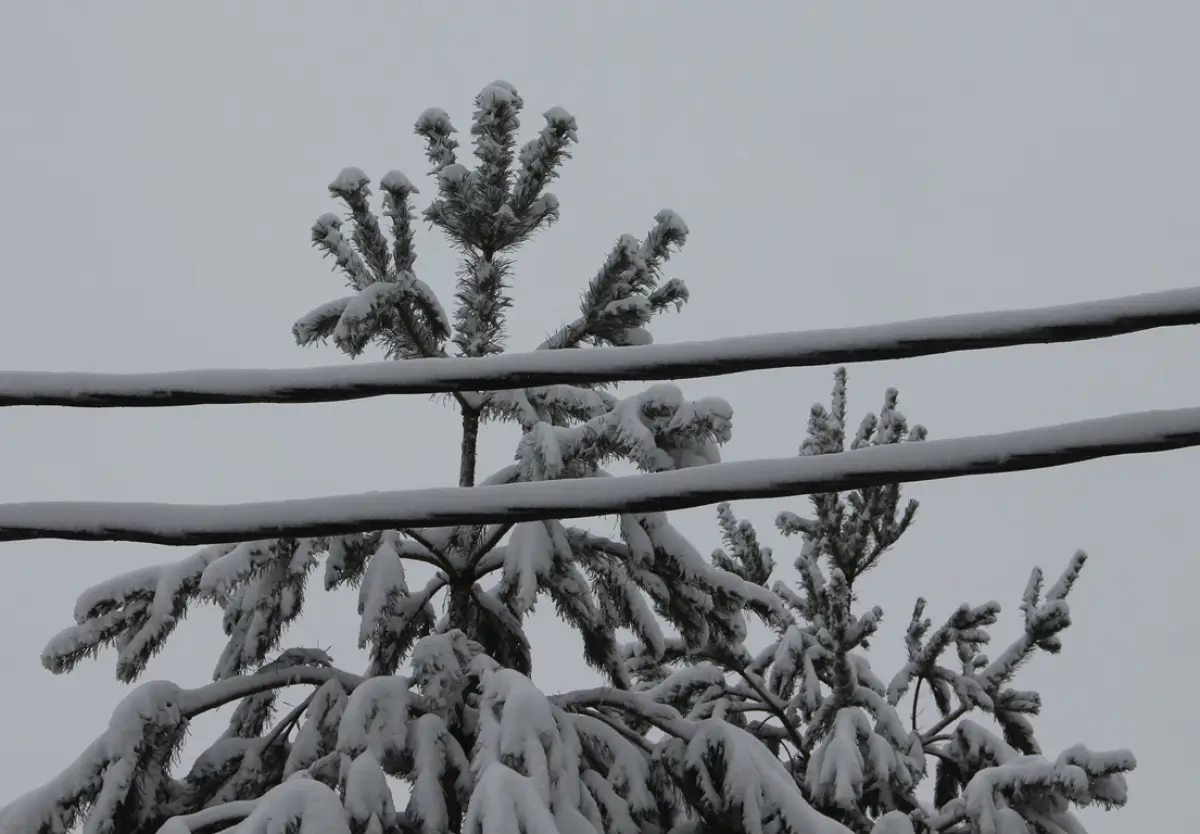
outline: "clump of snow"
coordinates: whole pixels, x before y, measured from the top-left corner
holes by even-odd
[[[653,335],[645,328],[640,326],[626,327],[614,335],[612,340],[614,345],[621,347],[641,347],[653,344]]]
[[[857,808],[864,792],[869,787],[885,791],[892,783],[911,787],[913,780],[895,747],[874,729],[865,712],[857,707],[844,707],[837,712],[831,733],[814,752],[810,761],[806,780],[813,797],[846,809]]]
[[[479,652],[479,647],[471,642],[461,630],[455,629],[425,637],[416,642],[410,655],[410,664],[414,682],[425,696],[437,703],[444,703],[447,696],[455,690],[475,657]]]
[[[531,203],[529,211],[532,216],[542,218],[557,217],[560,209],[560,204],[556,195],[550,192],[546,192]]]
[[[332,232],[337,231],[342,225],[342,221],[336,214],[327,212],[318,217],[313,226],[313,233],[320,232],[327,236]]]
[[[719,460],[717,445],[728,440],[731,430],[732,409],[726,401],[716,398],[687,401],[678,387],[667,383],[658,383],[638,394],[606,404],[607,411],[582,423],[567,427],[547,425],[545,429],[528,432],[521,440],[517,456],[527,477],[534,480],[557,477],[571,461],[592,460],[599,462],[599,456],[618,453],[649,473],[713,463]]]
[[[258,801],[254,810],[235,830],[239,834],[352,834],[345,809],[334,791],[320,782],[310,779],[290,779],[269,791]]]
[[[1077,744],[1063,751],[1056,760],[1060,766],[1073,764],[1082,768],[1091,775],[1107,775],[1135,770],[1137,766],[1136,758],[1131,751],[1124,749],[1100,752],[1090,750],[1083,745]]]
[[[672,209],[661,209],[655,216],[655,221],[660,225],[673,232],[685,237],[689,234],[689,230],[686,224],[680,215]]]
[[[135,593],[143,592],[155,586],[167,565],[152,565],[116,576],[92,586],[78,596],[74,610],[74,618],[77,623],[82,623],[100,613],[98,609],[111,607],[122,603]]]
[[[298,319],[293,325],[292,332],[295,339],[299,345],[306,346],[329,335],[332,326],[334,326],[355,296],[345,296],[320,305]]]
[[[415,817],[423,832],[437,834],[447,830],[448,812],[444,788],[448,776],[453,776],[454,787],[460,796],[469,794],[471,787],[469,762],[457,741],[439,716],[427,713],[414,721],[409,734],[409,746],[413,759],[413,780],[407,812],[410,818]]]
[[[407,292],[407,287],[402,283],[387,281],[376,281],[363,289],[348,302],[333,331],[333,338],[336,344],[351,355],[357,355],[365,346],[370,337],[376,332],[375,323],[382,312],[397,305]]]
[[[477,780],[467,817],[482,816],[482,830],[476,822],[467,829],[499,832],[519,829],[494,828],[489,812],[500,815],[495,821],[519,819],[527,831],[536,830],[543,809],[551,811],[556,825],[549,830],[579,832],[603,828],[594,802],[585,802],[585,792],[580,779],[581,745],[573,723],[536,688],[528,678],[510,669],[496,669],[483,673],[476,749],[472,767]],[[506,799],[488,798],[490,780],[501,780],[520,793],[518,798],[510,793]],[[489,807],[498,800],[500,807]]]
[[[211,806],[183,817],[178,816],[172,817],[158,830],[157,834],[187,834],[224,824],[235,824],[251,815],[256,807],[261,803],[259,799],[226,802],[220,805]],[[229,831],[234,832],[238,830],[236,826]]]
[[[631,295],[613,300],[606,305],[603,311],[603,315],[616,316],[631,318],[641,324],[649,322],[653,314],[649,301],[644,295]]]
[[[407,678],[396,676],[383,676],[368,679],[355,688],[347,703],[338,727],[337,748],[342,754],[353,756],[364,750],[369,750],[379,762],[386,762],[390,756],[402,753],[406,748],[407,729],[413,695]]]
[[[277,540],[267,540],[244,542],[208,565],[201,576],[200,587],[202,593],[215,597],[223,597],[236,585],[243,581],[254,572],[277,557]]]
[[[503,572],[504,584],[512,589],[508,603],[518,617],[532,611],[542,582],[549,577],[553,568],[555,545],[545,521],[535,521],[517,524],[513,529],[507,549]],[[538,426],[548,426],[544,422]]]
[[[396,194],[415,194],[419,193],[419,189],[409,180],[405,174],[398,170],[393,169],[388,171],[380,181],[380,187],[384,190]]]
[[[479,778],[472,793],[463,826],[463,834],[511,834],[516,831],[525,834],[562,834],[553,816],[532,780],[501,764],[494,764]]]
[[[379,546],[370,559],[360,587],[359,608],[361,619],[358,646],[364,648],[380,628],[386,628],[390,607],[397,597],[409,594],[404,565],[398,551],[399,534],[394,529],[383,532]]]
[[[300,666],[308,666],[324,668],[331,668],[333,663],[332,658],[325,649],[305,647],[292,647],[282,652],[273,660],[262,667],[261,671],[273,671]]]
[[[561,106],[554,106],[544,112],[543,116],[547,123],[547,129],[561,131],[567,140],[574,142],[578,142],[577,125],[576,118]],[[542,138],[545,142],[549,139],[543,130]]]
[[[428,108],[420,115],[416,123],[415,128],[418,133],[430,132],[440,134],[449,134],[457,132],[451,123],[449,115],[445,110],[438,108]]]
[[[406,285],[409,293],[417,306],[424,314],[431,329],[435,335],[441,337],[449,334],[451,330],[450,320],[433,289],[423,281],[415,277],[412,273],[408,272],[398,277],[398,282]]]
[[[345,167],[327,188],[332,192],[339,195],[348,195],[358,192],[367,187],[371,179],[358,167]]]
[[[504,82],[495,82],[482,90],[478,96],[478,104],[483,111],[493,111],[502,106],[512,106],[516,98],[516,91],[513,86]]]
[[[438,175],[439,184],[444,188],[449,187],[451,188],[460,186],[465,182],[468,177],[470,172],[466,167],[459,163],[452,163],[441,168]]]
[[[655,702],[667,704],[680,700],[689,692],[702,691],[710,687],[723,685],[725,679],[724,674],[718,667],[711,663],[704,662],[678,669],[657,685],[642,690],[641,694]]]
[[[344,789],[344,806],[352,822],[363,830],[371,832],[392,830],[397,825],[397,816],[391,791],[379,762],[369,751],[364,751],[352,760],[346,774]]]
[[[108,729],[113,735],[112,740],[123,743],[141,735],[149,724],[161,727],[177,725],[182,719],[180,704],[182,690],[173,682],[160,680],[147,682],[137,687],[119,702],[110,719]]]

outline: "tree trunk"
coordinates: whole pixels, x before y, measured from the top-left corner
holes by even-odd
[[[478,434],[480,419],[479,411],[462,406],[462,432],[459,483],[459,487],[471,487],[475,485]]]

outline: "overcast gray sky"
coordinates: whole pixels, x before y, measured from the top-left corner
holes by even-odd
[[[498,77],[516,84],[527,102],[526,137],[553,104],[577,116],[582,144],[556,187],[563,219],[519,256],[511,347],[526,350],[575,311],[577,295],[619,233],[643,234],[663,206],[682,213],[693,237],[669,272],[688,281],[693,302],[654,328],[659,342],[1068,302],[1194,285],[1199,265],[1200,3],[1086,2],[979,4],[401,2],[20,3],[7,8],[0,38],[0,363],[4,369],[119,371],[310,365],[346,361],[331,349],[299,350],[288,332],[295,318],[343,289],[307,241],[312,219],[334,208],[324,187],[346,164],[376,176],[399,167],[431,196],[413,121],[426,106],[444,107],[465,131],[476,91]],[[919,593],[942,615],[961,602],[1002,601],[1006,638],[1017,633],[1019,595],[1033,564],[1056,573],[1078,546],[1093,556],[1071,604],[1075,622],[1060,658],[1039,657],[1017,680],[1046,699],[1038,728],[1050,754],[1080,740],[1093,748],[1132,747],[1140,761],[1126,811],[1087,817],[1093,832],[1182,831],[1195,824],[1197,632],[1194,450],[1033,473],[922,484],[908,491],[923,502],[919,523],[864,587],[865,602],[883,605],[889,625],[875,669],[889,677],[902,657],[899,633]],[[457,469],[452,412],[422,397],[339,404],[114,411],[0,410],[0,501],[87,499],[235,502],[452,483]],[[850,368],[854,420],[897,385],[903,410],[940,439],[1146,409],[1196,405],[1198,332],[1178,329],[1089,344],[1014,349]],[[58,679],[38,663],[45,640],[70,623],[75,595],[107,575],[185,555],[165,547],[52,542],[1,544],[0,627],[6,718],[0,725],[0,803],[50,778],[100,732],[123,689],[107,654]],[[726,396],[736,409],[728,460],[794,454],[810,403],[827,398],[831,369],[806,369],[687,383],[688,394]],[[147,674],[194,686],[207,680],[222,641],[215,611],[194,612]],[[287,644],[326,646],[353,667],[354,600],[313,592],[309,614]],[[532,640],[544,661],[534,676],[546,692],[590,684],[574,638],[544,615]],[[449,302],[455,264],[441,239],[421,229],[417,272]],[[790,564],[793,548],[769,533],[773,513],[800,500],[739,505]],[[680,513],[679,523],[704,551],[717,543],[711,508]],[[505,464],[516,440],[513,428],[486,432],[482,471]]]

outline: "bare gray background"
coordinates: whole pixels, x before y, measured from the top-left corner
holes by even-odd
[[[400,167],[431,196],[413,121],[426,106],[445,107],[465,131],[474,93],[497,77],[516,83],[528,103],[526,137],[555,103],[577,115],[582,143],[557,186],[563,220],[519,258],[512,348],[527,349],[574,311],[577,294],[619,232],[643,233],[662,206],[682,213],[693,239],[670,271],[690,283],[694,302],[654,328],[659,342],[1094,299],[1194,284],[1200,259],[1197,82],[1200,78],[1200,5],[1185,1],[992,4],[634,3],[10,3],[0,35],[0,367],[120,371],[325,364],[343,361],[332,349],[301,351],[290,340],[290,322],[343,288],[307,244],[310,221],[333,207],[323,187],[347,164],[376,176]],[[919,523],[863,590],[890,618],[875,667],[890,676],[901,656],[898,633],[920,593],[940,616],[963,600],[1005,603],[1005,637],[1016,634],[1017,601],[1032,564],[1056,573],[1077,546],[1091,552],[1062,657],[1038,657],[1018,681],[1045,694],[1042,739],[1051,754],[1072,743],[1135,749],[1140,761],[1127,811],[1088,817],[1094,832],[1183,830],[1195,822],[1195,665],[1195,451],[1024,474],[918,485],[909,492],[924,501]],[[457,420],[440,404],[416,397],[333,405],[112,411],[0,410],[0,499],[261,500],[454,482]],[[940,437],[992,432],[1148,408],[1196,405],[1197,332],[1172,330],[1084,345],[1026,348],[851,368],[854,420],[895,384],[906,413]],[[58,679],[39,667],[40,647],[69,621],[75,595],[97,579],[184,553],[150,546],[40,542],[0,545],[0,669],[4,669],[0,802],[51,777],[99,733],[119,696],[109,656]],[[829,369],[764,373],[686,384],[691,395],[725,395],[737,409],[727,460],[793,454],[811,402],[828,397]],[[195,686],[207,680],[221,641],[214,611],[195,612],[148,674]],[[353,668],[354,601],[313,590],[310,614],[287,644],[324,646]],[[590,683],[575,638],[539,611],[537,682],[548,692]],[[422,229],[417,272],[450,302],[454,263],[442,242]],[[506,463],[516,438],[511,427],[486,432],[483,472]],[[703,551],[717,543],[711,508],[677,517]],[[771,539],[770,518],[801,501],[739,506]],[[199,742],[217,729],[211,719],[195,730]]]

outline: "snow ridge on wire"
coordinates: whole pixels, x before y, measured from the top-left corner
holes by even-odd
[[[589,517],[616,512],[661,512],[733,500],[833,492],[887,484],[1054,467],[1109,456],[1172,450],[1200,445],[1200,407],[1126,414],[1006,433],[857,450],[841,455],[717,463],[680,470],[620,477],[534,482],[470,488],[431,488],[223,506],[101,502],[31,502],[0,505],[0,542],[50,538],[74,540],[115,540],[173,545],[196,545],[287,537],[336,535],[399,526],[423,527]]]
[[[638,345],[610,351],[541,351],[463,358],[433,358],[297,369],[198,370],[157,373],[118,374],[0,371],[0,406],[56,405],[70,407],[148,407],[248,403],[297,403],[352,400],[386,395],[505,390],[546,385],[709,377],[756,370],[867,362],[1021,345],[1099,339],[1164,327],[1200,324],[1200,288],[1189,288],[1044,308],[956,315],[861,327],[757,335],[663,345]]]

